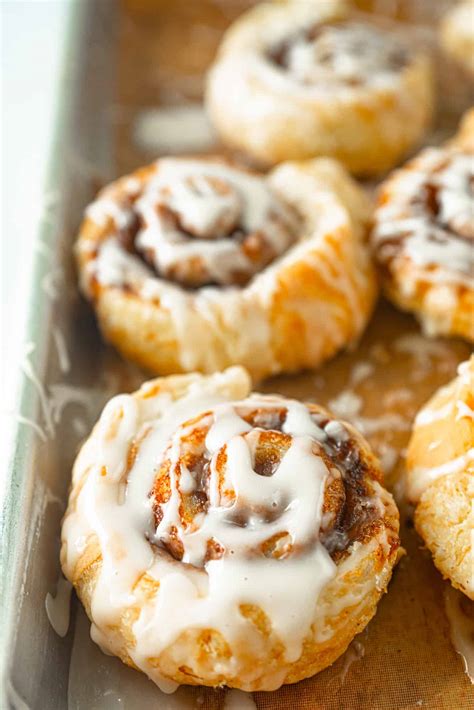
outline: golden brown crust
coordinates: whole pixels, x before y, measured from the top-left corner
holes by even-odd
[[[146,271],[119,283],[101,281],[97,274],[103,248],[108,244],[115,228],[113,218],[99,225],[90,215],[84,222],[75,248],[83,291],[92,299],[104,337],[111,342],[126,356],[153,372],[164,374],[194,370],[212,372],[234,364],[244,364],[255,379],[275,373],[316,366],[360,335],[372,310],[377,290],[373,269],[364,240],[369,211],[365,196],[337,163],[323,159],[304,163],[287,163],[274,170],[267,178],[273,189],[298,215],[301,221],[296,241],[284,255],[265,268],[244,287],[236,289],[214,289],[190,291],[157,276],[138,259],[138,268]],[[106,193],[115,204],[122,201],[131,178],[123,178],[107,188]],[[157,166],[150,166],[129,176],[143,187]],[[152,295],[143,296],[143,285],[152,289]]]
[[[444,577],[450,580],[453,586],[474,600],[473,570],[474,566],[472,540],[474,525],[474,468],[469,471],[457,473],[437,479],[422,495],[415,513],[415,527],[433,556],[433,561]]]
[[[415,519],[416,528],[433,556],[434,563],[442,573],[453,585],[474,599],[474,564],[473,553],[474,503],[474,355],[471,360],[461,365],[459,377],[438,391],[418,414],[407,453],[407,472],[408,496],[416,504]]]
[[[284,44],[312,27],[324,27],[326,23],[340,25],[350,17],[346,3],[334,0],[326,3],[305,3],[294,1],[279,3],[261,3],[247,12],[233,24],[226,34],[208,79],[206,102],[212,119],[221,136],[228,144],[245,152],[262,165],[272,165],[285,160],[302,160],[322,155],[338,159],[352,172],[363,175],[374,175],[390,169],[422,136],[429,122],[432,110],[432,85],[429,62],[423,55],[412,53],[391,81],[380,86],[370,83],[339,88],[334,81],[328,88],[301,84],[287,76],[288,70],[273,61],[274,44]],[[380,69],[367,70],[370,79]]]

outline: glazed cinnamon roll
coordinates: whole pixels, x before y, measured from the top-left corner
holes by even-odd
[[[457,335],[474,341],[474,110],[465,117],[458,138],[442,147],[425,149],[403,168],[395,172],[382,186],[375,215],[372,239],[375,255],[381,267],[386,293],[395,304],[417,316],[428,334]]]
[[[470,360],[460,365],[457,378],[447,386],[440,389],[417,415],[407,454],[408,495],[411,501],[416,504],[415,519],[416,528],[431,552],[436,566],[451,583],[474,600],[474,549],[473,545],[474,525],[474,354]]]
[[[226,143],[246,153],[259,163],[274,164],[284,160],[328,156],[338,159],[351,171],[358,174],[373,175],[391,168],[423,135],[432,113],[432,85],[429,61],[420,51],[392,33],[352,16],[345,2],[330,0],[326,2],[288,2],[263,3],[246,12],[228,31],[209,75],[207,87],[207,107],[216,128]]]
[[[444,49],[456,62],[467,70],[470,74],[474,76],[474,0],[463,0],[450,9],[442,21],[440,29],[440,35],[441,43]]]
[[[333,662],[375,613],[376,604],[387,587],[398,551],[398,512],[390,494],[383,488],[380,468],[363,438],[351,427],[319,407],[276,396],[250,394],[250,378],[241,367],[212,375],[181,375],[149,381],[135,394],[118,396],[110,401],[75,463],[69,505],[63,522],[61,559],[64,575],[72,582],[92,622],[92,637],[106,650],[147,675],[168,693],[179,684],[226,685],[247,690],[271,690],[312,675]]]
[[[83,292],[94,304],[103,334],[124,354],[154,372],[162,374],[198,370],[210,373],[234,364],[245,364],[255,377],[315,366],[361,335],[376,297],[376,284],[365,239],[369,210],[365,196],[337,164],[325,160],[282,165],[265,177],[216,158],[164,158],[107,187],[87,210],[76,248]]]

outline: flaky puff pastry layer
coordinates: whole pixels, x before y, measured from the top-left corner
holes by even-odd
[[[451,8],[441,22],[440,31],[440,37],[441,43],[444,49],[457,63],[465,68],[470,74],[474,76],[474,0],[463,0],[462,2],[458,2],[455,7]]]
[[[386,294],[395,305],[416,315],[427,335],[445,335],[460,336],[474,343],[474,200],[472,191],[474,158],[474,108],[464,115],[457,136],[439,148],[427,148],[402,168],[394,172],[381,186],[375,213],[372,243],[375,257],[381,268],[382,282]]]
[[[175,683],[235,687],[247,690],[268,690],[306,678],[332,663],[375,613],[376,604],[387,587],[399,551],[398,512],[391,495],[383,488],[381,470],[366,441],[347,423],[337,421],[322,408],[275,396],[251,395],[250,377],[242,368],[233,368],[215,375],[180,375],[149,381],[133,394],[117,396],[110,401],[74,464],[72,488],[62,530],[61,562],[65,575],[73,584],[93,624],[93,637],[105,650],[120,657],[126,664],[143,671],[162,688],[170,691]],[[287,547],[269,549],[265,539],[282,540],[279,526],[292,532],[282,538]],[[202,558],[197,542],[203,535],[215,543]],[[302,465],[281,469],[292,452]],[[254,452],[251,460],[241,458],[242,448]],[[268,491],[275,475],[280,477],[272,495]],[[317,593],[307,597],[306,589],[316,583]],[[323,489],[313,488],[324,471]],[[302,606],[306,608],[304,621],[297,621]],[[288,642],[297,635],[296,649]]]
[[[438,391],[419,413],[416,419],[407,454],[407,490],[409,499],[416,504],[415,519],[416,529],[433,555],[434,564],[452,584],[474,600],[474,355],[470,360],[460,365],[458,378]]]
[[[372,311],[377,293],[377,284],[366,241],[366,230],[371,209],[365,196],[340,165],[331,160],[321,159],[301,163],[291,162],[280,165],[265,177],[274,194],[293,209],[299,220],[299,227],[293,244],[278,258],[258,273],[243,287],[221,287],[187,290],[157,274],[134,254],[124,248],[114,235],[117,230],[116,206],[125,199],[130,183],[138,193],[160,169],[161,161],[109,186],[101,201],[107,211],[105,220],[95,219],[93,210],[89,210],[75,247],[83,291],[93,302],[103,335],[125,356],[158,374],[192,371],[213,372],[235,364],[244,365],[256,380],[271,374],[315,367],[360,336]],[[115,251],[110,262],[102,256],[112,240]],[[197,159],[201,165],[207,165],[206,159]]]
[[[348,63],[355,64],[370,42],[370,37],[360,39],[361,47],[348,56],[342,56],[336,38],[333,63],[341,68],[341,76],[328,74],[326,50],[322,48],[315,60],[308,44],[295,52],[295,72],[303,74],[299,79],[292,76],[287,66],[281,66],[280,55],[313,28],[316,35],[329,24],[336,26],[352,19],[346,3],[336,0],[325,2],[289,2],[262,3],[249,10],[229,28],[208,76],[206,102],[212,121],[225,142],[247,154],[261,164],[270,165],[289,159],[301,160],[318,156],[328,156],[340,160],[351,172],[361,175],[375,175],[392,168],[423,135],[432,115],[433,93],[429,60],[420,52],[408,49],[402,66],[384,75],[379,63],[387,39],[374,49],[375,58],[368,67],[348,78]],[[313,60],[317,73],[320,68],[325,77],[311,76]],[[362,21],[354,19],[359,29]]]

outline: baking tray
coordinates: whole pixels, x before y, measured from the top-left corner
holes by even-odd
[[[178,710],[182,708],[220,708],[226,704],[226,690],[181,688],[174,696],[163,696],[148,679],[106,656],[90,640],[87,620],[76,599],[72,601],[69,631],[62,637],[51,627],[50,616],[57,627],[67,609],[58,563],[60,525],[69,486],[71,465],[78,447],[110,395],[136,388],[146,375],[123,361],[100,340],[91,311],[77,293],[71,248],[84,206],[105,182],[171,149],[217,150],[200,107],[205,67],[210,63],[224,28],[250,3],[243,0],[123,0],[83,0],[73,4],[63,93],[49,187],[49,210],[38,238],[40,247],[32,288],[28,340],[22,365],[24,375],[19,422],[4,513],[3,555],[4,589],[2,612],[2,706],[46,710],[110,708]],[[406,551],[374,620],[332,667],[309,680],[273,693],[255,693],[252,698],[232,696],[236,709],[248,701],[261,710],[302,707],[313,710],[422,708],[454,710],[473,706],[473,689],[452,643],[455,621],[446,614],[446,600],[457,605],[413,530],[411,512],[403,503],[403,458],[413,414],[436,388],[450,379],[469,350],[461,341],[429,340],[421,335],[415,321],[381,302],[357,350],[342,354],[315,373],[276,378],[261,385],[261,389],[318,401],[353,421],[364,430],[386,468],[387,483],[401,503],[402,541]],[[432,43],[433,24],[449,2],[360,1],[364,10],[376,9],[401,21],[414,18],[419,26],[408,25],[418,41]],[[470,91],[463,74],[445,62],[439,65],[440,97],[449,89],[449,102],[439,110],[435,130],[437,138],[454,130],[459,115],[469,101]],[[187,129],[168,136],[170,122]]]

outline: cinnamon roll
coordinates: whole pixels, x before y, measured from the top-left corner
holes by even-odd
[[[132,395],[120,395],[109,402],[74,465],[72,491],[63,524],[61,560],[64,573],[73,584],[92,622],[92,637],[107,651],[145,673],[168,693],[179,684],[226,685],[247,690],[270,690],[312,675],[333,662],[373,615],[379,598],[386,590],[399,549],[398,512],[390,494],[383,488],[380,467],[363,438],[348,424],[337,420],[318,406],[276,396],[251,394],[249,375],[238,367],[213,375],[180,375],[149,381]]]
[[[438,390],[417,416],[407,454],[408,497],[416,504],[415,519],[416,528],[431,552],[436,566],[451,583],[474,600],[474,373],[474,354],[470,360],[460,365],[457,378],[448,385]]]
[[[463,0],[450,9],[443,19],[440,28],[440,38],[442,46],[447,53],[460,65],[466,69],[470,74],[474,76],[474,0]]]
[[[288,2],[262,3],[249,10],[228,30],[208,78],[206,100],[212,121],[225,142],[246,153],[259,163],[274,164],[284,160],[328,156],[338,159],[353,173],[372,175],[391,168],[422,136],[431,117],[433,98],[430,62],[424,54],[393,33],[350,15],[345,2],[330,0],[326,2]]]
[[[425,149],[414,159],[387,179],[380,191],[374,222],[372,241],[376,258],[380,265],[386,293],[397,306],[416,314],[428,335],[458,335],[470,340],[474,340],[474,137],[474,110],[466,115],[457,138],[442,147]]]
[[[365,239],[369,210],[365,196],[337,164],[327,160],[283,164],[265,177],[216,158],[164,158],[105,188],[88,210],[75,247],[83,291],[94,304],[102,332],[123,354],[159,375],[196,370],[213,372],[234,364],[244,364],[256,378],[274,373],[316,366],[362,333],[377,294],[375,279]]]

